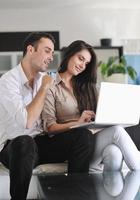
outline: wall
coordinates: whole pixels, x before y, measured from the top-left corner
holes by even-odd
[[[0,13],[0,32],[11,31],[26,31],[43,30],[60,31],[60,46],[62,47],[68,45],[72,40],[79,39],[83,39],[92,44],[93,45],[99,45],[99,38],[110,37],[113,39],[113,45],[121,45],[120,39],[136,38],[140,38],[140,7],[133,7],[121,8],[121,3],[120,6],[116,6],[116,4],[112,4],[112,6],[97,6],[93,4],[94,0],[92,1],[82,1],[74,0],[78,3],[70,3],[70,1],[59,1],[60,3],[50,4],[44,4],[44,7],[41,3],[32,8],[32,6],[28,4],[22,8],[19,4],[15,7],[10,8],[10,5],[6,10],[1,8]]]

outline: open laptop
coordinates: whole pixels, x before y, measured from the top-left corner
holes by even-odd
[[[103,128],[114,125],[121,125],[125,127],[131,126],[135,125],[139,123],[140,115],[140,86],[138,85],[124,84],[116,83],[102,82],[101,84],[101,88],[100,88],[98,101],[96,114],[95,121],[91,122],[86,122],[80,125],[72,126],[71,128],[85,127],[90,128]]]

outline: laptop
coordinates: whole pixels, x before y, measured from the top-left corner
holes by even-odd
[[[102,82],[101,84],[97,106],[96,116],[95,117],[95,121],[90,122],[86,122],[82,124],[73,126],[71,128],[87,127],[88,128],[103,128],[115,125],[121,125],[125,127],[133,126],[138,124],[140,119],[140,86],[138,85],[126,84],[114,83],[106,82]]]

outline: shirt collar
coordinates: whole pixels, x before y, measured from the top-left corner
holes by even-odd
[[[64,81],[62,79],[59,74],[59,73],[56,74],[55,83],[57,85],[59,84]]]
[[[25,74],[21,64],[20,62],[18,66],[17,67],[17,68],[20,74],[22,84],[28,86],[29,82],[29,80],[28,80],[26,75]],[[39,80],[43,75],[43,73],[39,72],[36,77],[36,80]]]

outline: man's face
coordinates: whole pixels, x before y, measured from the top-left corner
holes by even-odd
[[[52,41],[48,38],[41,38],[37,45],[33,46],[32,45],[32,50],[30,52],[31,57],[30,62],[31,60],[31,65],[36,72],[45,72],[47,70],[48,66],[53,60],[54,49],[54,45]]]

